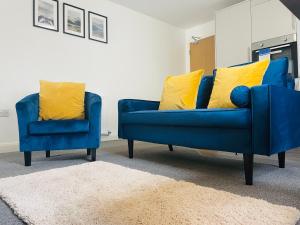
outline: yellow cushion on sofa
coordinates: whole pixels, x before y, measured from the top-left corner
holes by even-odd
[[[160,103],[159,110],[168,110],[191,109],[196,109],[196,104],[200,80],[204,73],[204,70],[197,70],[199,71],[192,72],[187,74],[175,76],[169,76],[165,79],[163,91]]]
[[[230,95],[233,89],[238,86],[243,85],[249,87],[255,86],[257,85],[261,85],[264,75],[268,67],[270,60],[267,59],[262,61],[255,63],[242,66],[227,68],[223,68],[217,69],[217,71],[214,83],[212,92],[209,103],[208,108],[236,108],[236,106],[232,103],[230,99]]]
[[[50,120],[50,119],[54,120],[77,119],[84,119],[84,107],[85,87],[85,83],[58,82],[40,81],[40,87],[39,100],[40,108],[39,115],[42,120]]]

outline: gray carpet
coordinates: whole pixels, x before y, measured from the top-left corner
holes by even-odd
[[[294,150],[287,153],[286,169],[278,169],[277,157],[265,157],[255,156],[254,186],[248,186],[244,185],[244,176],[243,171],[242,156],[229,153],[211,152],[200,150],[192,150],[180,147],[175,147],[173,152],[169,152],[167,146],[141,143],[136,143],[133,161],[127,158],[127,144],[121,140],[116,142],[106,142],[98,153],[97,159],[144,171],[169,177],[181,180],[189,181],[197,184],[246,196],[263,199],[273,203],[278,204],[297,207],[300,210],[300,150]],[[33,153],[32,167],[23,167],[23,155],[17,152],[0,154],[0,178],[25,174],[56,168],[60,168],[78,164],[87,163],[86,158],[85,151],[65,151],[51,152],[51,158],[45,158],[45,152]],[[6,204],[0,201],[0,225],[7,225],[23,224],[12,212]],[[300,220],[297,224],[300,225]]]

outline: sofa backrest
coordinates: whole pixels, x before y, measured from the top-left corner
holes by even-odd
[[[288,73],[288,68],[289,62],[287,57],[284,57],[271,61],[269,66],[265,74],[263,79],[262,84],[267,84],[277,86],[286,87],[290,89],[294,89],[295,83],[293,75],[289,74]],[[202,108],[207,108],[212,90],[214,81],[214,79],[217,70],[216,69],[213,71],[213,75],[209,76],[204,76],[201,81],[199,87],[196,107],[197,109]],[[241,64],[233,66],[231,67],[241,66],[246,65],[251,63],[243,63],[245,64]]]
[[[210,98],[211,93],[212,91],[214,80],[214,76],[210,75],[211,76],[203,76],[202,80],[201,80],[198,92],[198,94],[196,106],[197,109],[203,108],[207,108]]]
[[[263,78],[262,84],[266,84],[284,87],[289,87],[288,83],[290,82],[294,82],[293,78],[289,73],[288,75],[289,59],[286,57],[282,57],[274,60],[271,60],[270,64]],[[252,63],[254,62],[249,62],[251,63],[245,63],[232,66],[230,67],[234,67],[247,65]],[[216,74],[216,70],[214,70],[214,75]]]
[[[269,66],[263,78],[262,84],[266,84],[284,87],[287,87],[288,79],[288,70],[289,62],[287,57],[282,57],[284,58],[281,58],[274,60],[271,61]]]
[[[294,91],[295,87],[295,79],[293,75],[292,74],[288,74],[287,77],[287,88],[289,89],[293,89]]]

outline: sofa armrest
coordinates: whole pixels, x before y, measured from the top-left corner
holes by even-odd
[[[33,94],[24,98],[18,102],[16,104],[16,109],[18,121],[19,133],[20,142],[25,138],[28,136],[28,125],[30,122],[37,121],[39,116],[39,94]]]
[[[123,99],[118,102],[118,134],[119,138],[124,138],[123,135],[122,118],[122,114],[124,113],[136,111],[149,110],[158,110],[160,101],[137,100],[133,99]]]
[[[299,119],[300,111],[300,92],[288,88],[266,85],[251,87],[252,109],[252,141],[254,154],[270,155],[288,150],[300,146],[300,117]]]
[[[119,113],[129,112],[147,110],[158,110],[160,101],[137,100],[135,99],[124,99],[119,101],[118,106]]]
[[[88,121],[89,119],[90,127],[90,133],[94,135],[98,138],[100,138],[100,134],[101,122],[100,118],[101,116],[102,100],[100,96],[96,94],[88,92],[86,92],[85,95],[85,117]]]

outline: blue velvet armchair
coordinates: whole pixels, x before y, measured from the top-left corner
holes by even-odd
[[[101,108],[101,97],[93,93],[85,92],[85,119],[81,120],[57,120],[39,121],[39,94],[33,94],[24,98],[16,104],[16,108],[18,120],[19,134],[20,152],[24,152],[24,156],[25,166],[31,166],[31,155],[33,151],[46,151],[46,157],[50,157],[50,150],[60,150],[87,149],[87,154],[92,156],[91,157],[92,162],[96,160],[96,149],[100,146]]]
[[[254,155],[262,155],[269,156],[278,153],[279,165],[280,169],[285,167],[285,152],[289,150],[300,146],[300,92],[293,90],[294,80],[287,74],[288,66],[288,60],[284,58],[271,63],[264,77],[263,85],[252,87],[249,91],[249,103],[242,107],[231,109],[207,109],[214,81],[214,76],[204,76],[199,87],[197,103],[197,108],[194,110],[179,110],[159,111],[159,101],[152,101],[125,99],[119,101],[119,137],[128,140],[129,158],[133,158],[133,148],[134,140],[143,141],[168,145],[170,151],[173,151],[173,145],[195,148],[223,151],[243,154],[244,163],[245,179],[247,185],[252,185],[253,181],[253,161]]]

